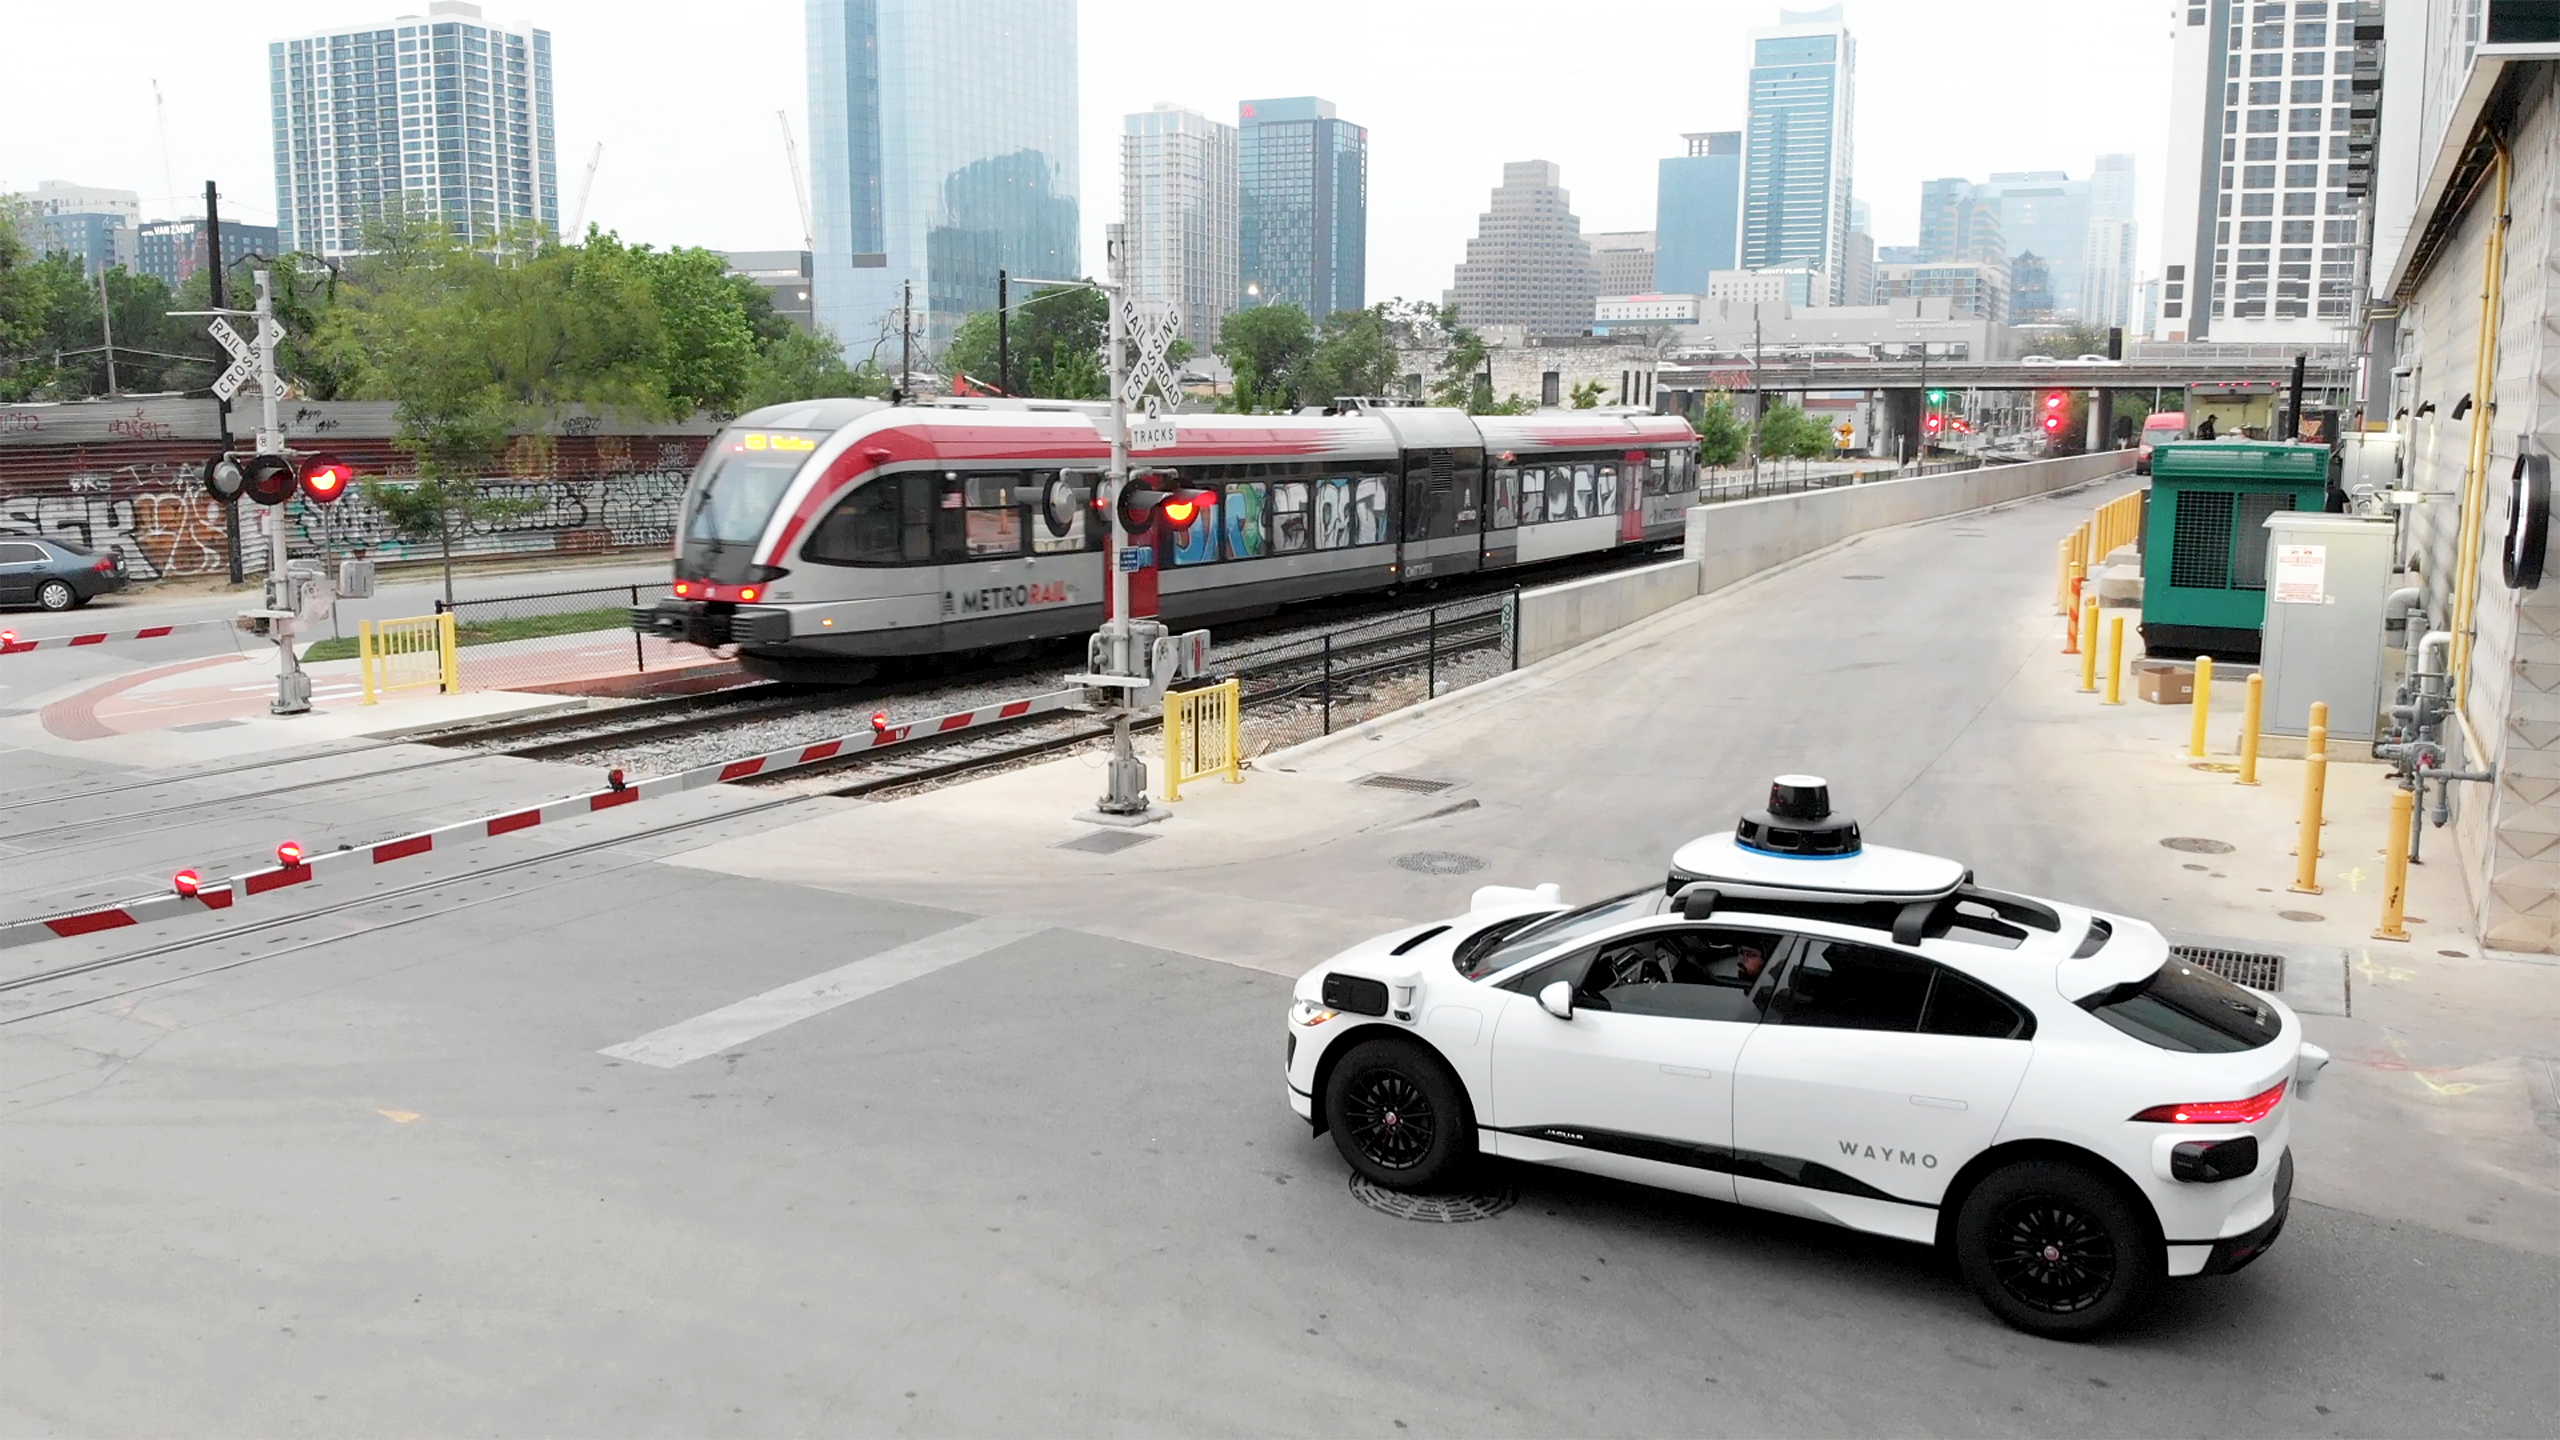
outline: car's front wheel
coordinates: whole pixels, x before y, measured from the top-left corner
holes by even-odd
[[[1339,1151],[1358,1173],[1379,1185],[1401,1190],[1428,1190],[1448,1183],[1472,1157],[1476,1148],[1475,1129],[1460,1082],[1440,1061],[1409,1041],[1374,1040],[1359,1043],[1334,1066],[1325,1086],[1325,1115]]]
[[[1966,1196],[1955,1223],[1956,1260],[1964,1278],[1993,1314],[2022,1331],[2057,1339],[2089,1339],[2136,1313],[2156,1290],[2165,1272],[2165,1253],[2135,1201],[2090,1169],[2065,1162],[2039,1160],[2012,1164],[1989,1175]]]
[[[66,611],[74,607],[78,600],[77,594],[68,583],[58,579],[46,581],[37,591],[38,604],[45,610],[55,612]]]

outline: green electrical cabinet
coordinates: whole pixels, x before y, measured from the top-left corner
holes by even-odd
[[[2144,537],[2142,634],[2146,653],[2163,659],[2202,655],[2253,662],[2258,658],[2265,615],[2267,535],[2263,524],[2270,513],[2326,509],[2331,453],[2325,445],[2219,440],[2163,443],[2155,449]]]

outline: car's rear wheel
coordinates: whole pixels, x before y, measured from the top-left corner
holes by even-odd
[[[2165,1253],[2133,1198],[2088,1168],[2060,1161],[2026,1161],[1993,1172],[1968,1194],[1956,1219],[1955,1240],[1959,1270],[1987,1307],[2010,1325],[2033,1334],[2062,1339],[2089,1339],[2138,1312],[2156,1290],[2165,1270]]]
[[[78,600],[77,594],[69,584],[59,579],[53,579],[42,583],[37,592],[38,603],[44,610],[57,612],[69,610],[74,607]]]
[[[1475,1129],[1460,1082],[1440,1061],[1409,1041],[1375,1040],[1359,1043],[1334,1066],[1325,1088],[1325,1115],[1338,1149],[1356,1172],[1379,1185],[1402,1190],[1427,1190],[1447,1184],[1475,1154]]]

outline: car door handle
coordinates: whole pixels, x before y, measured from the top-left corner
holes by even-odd
[[[1916,1106],[1962,1111],[1969,1109],[1968,1103],[1962,1100],[1914,1094],[1909,1097],[1910,1103]]]
[[[1662,1073],[1689,1078],[1709,1079],[1714,1078],[1714,1072],[1707,1069],[1666,1064],[1662,1064],[1658,1067]]]

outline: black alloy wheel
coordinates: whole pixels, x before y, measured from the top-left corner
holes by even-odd
[[[2165,1276],[2165,1253],[2141,1197],[2089,1167],[2053,1159],[2011,1164],[1987,1176],[1967,1194],[1955,1220],[1954,1238],[1958,1269],[1985,1305],[2012,1327],[2049,1338],[2084,1340],[2112,1327],[2142,1308]]]
[[[77,594],[68,583],[58,579],[45,581],[38,589],[37,596],[38,602],[44,610],[58,612],[74,608],[78,599]]]
[[[1460,1083],[1437,1057],[1410,1041],[1389,1039],[1360,1042],[1334,1066],[1325,1086],[1325,1116],[1339,1151],[1356,1172],[1379,1185],[1400,1190],[1428,1190],[1446,1183],[1471,1156],[1475,1148],[1474,1127]]]

